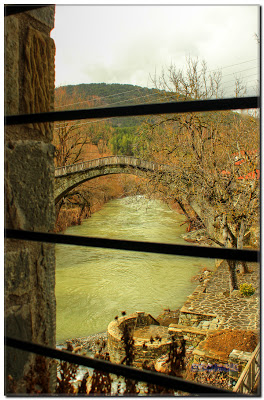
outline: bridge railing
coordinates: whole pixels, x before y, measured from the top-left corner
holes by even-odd
[[[84,170],[96,168],[101,166],[112,165],[123,165],[132,166],[137,168],[144,169],[152,171],[164,171],[168,170],[169,166],[155,163],[150,161],[146,161],[141,159],[130,156],[109,156],[100,158],[86,161],[74,164],[56,168],[55,171],[55,177],[66,175],[72,173],[79,172]]]

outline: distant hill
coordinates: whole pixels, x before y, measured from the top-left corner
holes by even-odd
[[[71,95],[74,91],[82,100],[91,99],[95,96],[100,97],[102,106],[122,106],[135,104],[156,103],[164,101],[164,97],[162,96],[162,92],[156,89],[151,89],[134,85],[126,84],[118,84],[94,83],[90,84],[69,85],[64,86],[70,102]],[[121,118],[115,118],[111,121],[113,126],[128,127],[139,125],[146,117],[123,117]]]
[[[62,87],[55,89],[55,96],[57,89],[64,88],[69,99],[69,105],[71,101],[71,96],[73,92],[83,101],[91,99],[92,100],[95,96],[100,98],[100,106],[121,106],[137,104],[155,103],[175,101],[171,93],[152,88],[152,89],[129,84],[117,84],[96,83],[86,84],[60,86]],[[112,126],[121,127],[129,127],[136,126],[146,119],[146,117],[118,117],[112,119]],[[230,112],[229,116],[225,115],[227,119],[226,123],[231,123],[234,117],[238,118],[242,117],[236,113]],[[98,104],[94,103],[94,107],[98,106]]]

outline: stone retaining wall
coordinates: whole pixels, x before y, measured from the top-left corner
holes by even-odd
[[[223,357],[218,354],[212,350],[205,350],[202,346],[202,341],[201,344],[198,348],[194,349],[192,353],[193,357],[192,364],[193,371],[206,370],[211,367],[215,371],[223,369],[228,372],[230,387],[234,386],[238,380],[241,374],[251,357],[252,353],[236,350],[232,350],[228,357]]]
[[[251,352],[247,352],[234,349],[229,355],[229,356],[228,360],[230,365],[234,365],[237,367],[229,370],[229,377],[230,383],[234,386],[238,380],[243,370],[251,358],[252,354]]]
[[[185,326],[177,324],[170,324],[168,330],[169,335],[173,335],[178,339],[184,338],[186,341],[186,346],[188,347],[193,346],[191,347],[195,347],[203,340],[204,340],[208,332],[207,330],[203,330],[196,328],[188,326]]]
[[[216,314],[208,314],[193,312],[187,309],[183,306],[180,311],[179,322],[179,324],[187,326],[192,326],[197,327],[201,322],[202,321],[211,321],[216,318]]]

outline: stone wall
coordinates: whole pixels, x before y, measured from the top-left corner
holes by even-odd
[[[192,364],[192,370],[197,372],[206,370],[210,369],[214,371],[219,371],[224,370],[228,372],[230,388],[234,387],[240,376],[242,372],[246,366],[252,355],[252,353],[243,351],[236,350],[232,350],[228,357],[224,357],[220,355],[216,352],[212,350],[204,349],[203,347],[203,343],[202,341],[198,348],[193,350],[192,356],[191,366]]]
[[[134,354],[133,362],[133,366],[140,368],[145,361],[149,362],[155,360],[162,355],[167,353],[169,350],[171,341],[165,340],[161,342],[153,342],[155,343],[146,342],[144,348],[143,345],[144,341],[139,340],[135,340],[134,347],[133,356]],[[108,350],[110,357],[111,362],[117,363],[121,363],[125,356],[125,350],[122,341],[115,336],[113,336],[108,332]]]
[[[48,232],[53,230],[55,217],[54,200],[54,168],[53,161],[54,149],[52,145],[53,124],[41,123],[6,127],[5,133],[5,226],[9,228]],[[55,47],[49,33],[54,26],[54,5],[40,9],[5,17],[5,115],[11,115],[49,111],[53,110],[54,94],[54,63]],[[46,345],[55,346],[55,264],[54,245],[14,240],[8,239],[5,243],[5,335]],[[7,347],[5,355],[5,368],[6,376],[11,375],[15,384],[16,393],[25,393],[26,384],[22,376],[31,376],[39,390],[45,393],[51,390],[54,383],[53,368],[47,360],[43,362],[39,357]],[[6,379],[6,394],[14,391]]]
[[[184,306],[180,309],[179,324],[181,325],[197,327],[202,321],[211,321],[216,318],[216,314],[207,314],[194,312],[187,310]]]
[[[111,362],[120,363],[125,356],[125,350],[123,341],[121,340],[123,333],[123,329],[125,325],[132,329],[133,331],[145,327],[152,327],[154,331],[156,329],[167,333],[167,327],[160,327],[158,322],[149,314],[142,312],[134,313],[128,316],[122,317],[117,320],[112,321],[108,326],[108,350]],[[162,339],[151,342],[148,337],[137,337],[134,335],[133,355],[134,354],[133,366],[140,367],[144,361],[151,361],[168,352],[171,341],[169,335],[162,335]]]
[[[203,341],[208,333],[208,332],[209,331],[196,328],[189,326],[185,326],[177,324],[170,324],[168,330],[169,335],[173,335],[178,339],[184,338],[186,341],[186,346],[190,348],[190,346],[194,348],[195,347],[202,341]]]
[[[229,379],[231,384],[234,386],[238,380],[242,372],[251,358],[253,353],[244,351],[236,350],[234,349],[229,355],[228,361],[230,365],[234,365],[236,367],[234,368],[230,368],[229,375]]]
[[[142,348],[142,344],[141,346],[136,346],[135,348],[133,366],[138,367],[136,368],[141,368],[143,363],[145,362],[149,363],[156,360],[156,359],[165,354],[169,352],[171,342],[167,342],[165,343],[160,343],[162,344],[157,343],[147,344],[145,349]]]

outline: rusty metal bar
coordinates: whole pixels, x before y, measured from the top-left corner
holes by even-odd
[[[184,380],[180,378],[167,375],[156,372],[145,370],[141,370],[128,366],[109,362],[104,360],[81,356],[68,352],[56,349],[46,346],[20,340],[8,337],[5,337],[5,345],[44,356],[69,362],[75,364],[81,365],[108,373],[116,374],[118,376],[122,376],[139,381],[171,388],[175,390],[180,390],[188,393],[201,394],[215,394],[233,396],[237,396],[237,393],[205,384],[202,384]]]
[[[126,106],[112,107],[97,108],[77,110],[59,111],[41,113],[5,116],[5,125],[15,125],[33,123],[78,120],[87,119],[135,116],[145,115],[174,114],[192,112],[198,112],[219,111],[237,109],[243,109],[258,108],[260,105],[260,97],[245,97],[243,98],[233,98],[209,100],[199,100],[179,102],[156,103],[148,104]]]
[[[260,252],[253,250],[243,250],[227,248],[206,247],[202,246],[182,245],[160,243],[132,241],[126,240],[110,239],[69,235],[20,230],[6,229],[5,234],[6,238],[33,241],[39,242],[58,243],[62,244],[104,248],[124,250],[140,252],[145,252],[176,255],[193,257],[210,258],[219,259],[236,260],[256,262],[260,261]]]

